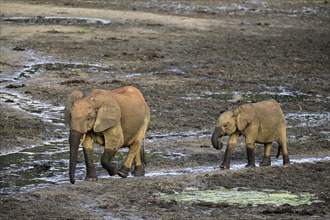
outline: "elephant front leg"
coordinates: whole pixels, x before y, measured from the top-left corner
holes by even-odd
[[[97,179],[95,167],[93,160],[93,154],[92,141],[90,136],[88,135],[85,140],[83,144],[83,151],[85,160],[86,168],[86,175],[85,180],[88,181],[96,181]]]
[[[116,153],[116,151],[114,150],[105,148],[103,155],[101,159],[101,164],[103,168],[107,170],[110,176],[113,176],[117,174],[117,169],[118,169],[116,164],[115,163],[111,163],[112,158],[113,158]]]
[[[231,156],[235,149],[235,145],[228,144],[228,145],[225,152],[224,159],[221,165],[220,166],[221,169],[230,169],[230,164]]]
[[[264,155],[263,159],[260,163],[259,165],[262,166],[270,166],[271,164],[270,154],[272,145],[272,143],[267,143],[266,145],[265,143]]]
[[[118,125],[103,132],[105,143],[105,147],[103,155],[101,159],[101,163],[103,168],[107,170],[110,176],[116,175],[117,173],[118,168],[117,163],[113,163],[111,162],[114,156],[118,150],[123,144],[124,142],[124,138],[121,126],[119,123]]]
[[[86,149],[84,148],[83,150],[85,159],[86,167],[86,171],[87,173],[85,179],[87,181],[96,181],[97,179],[96,172],[93,160],[93,150],[91,149]]]
[[[248,164],[244,167],[255,167],[255,157],[254,148],[247,148],[247,154]]]
[[[221,169],[229,169],[230,167],[230,162],[232,153],[235,151],[235,148],[240,135],[239,133],[235,133],[231,135],[228,141],[228,144],[226,149],[223,163],[220,166]]]

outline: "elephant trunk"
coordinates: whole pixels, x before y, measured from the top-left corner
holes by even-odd
[[[213,147],[218,150],[221,150],[223,146],[222,141],[222,136],[225,134],[221,131],[223,130],[219,127],[216,127],[213,132],[211,140]]]
[[[70,181],[73,185],[75,182],[75,172],[77,160],[78,150],[81,138],[82,138],[82,133],[73,130],[71,131],[70,132],[69,140],[70,148],[70,156],[69,169],[69,173]]]

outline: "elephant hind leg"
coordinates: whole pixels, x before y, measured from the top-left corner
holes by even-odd
[[[136,162],[134,170],[132,174],[137,177],[140,176],[144,176],[145,174],[145,165],[147,164],[146,160],[145,149],[145,138],[143,144],[140,148],[140,152],[136,154],[135,161]],[[141,164],[139,165],[137,165],[137,161],[141,160]]]
[[[144,167],[142,162],[140,153],[141,145],[141,141],[134,141],[132,145],[129,147],[129,151],[126,159],[124,163],[118,171],[117,174],[122,177],[125,178],[127,177],[131,167],[133,163],[134,157],[135,159],[135,166],[137,170],[137,168],[141,171],[136,170],[134,173],[142,175],[142,169],[144,174]]]
[[[287,147],[286,136],[286,130],[287,129],[283,128],[279,136],[278,145],[279,143],[279,149],[283,150],[282,151],[283,157],[283,165],[290,164],[290,161]],[[278,153],[277,158],[279,155]]]
[[[137,177],[142,176],[146,175],[145,174],[145,165],[143,164],[139,165],[136,165],[133,172],[133,175]]]

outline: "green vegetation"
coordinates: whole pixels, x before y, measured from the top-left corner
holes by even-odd
[[[256,190],[243,189],[239,188],[229,189],[222,188],[224,189],[210,190],[188,190],[178,194],[159,194],[160,198],[164,200],[174,200],[179,202],[188,203],[209,203],[239,206],[241,207],[249,205],[257,205],[280,206],[286,204],[293,206],[297,206],[307,204],[309,205],[314,202],[320,202],[315,199],[313,194],[307,193],[302,193],[296,194],[289,192],[285,191],[263,190],[258,191]]]

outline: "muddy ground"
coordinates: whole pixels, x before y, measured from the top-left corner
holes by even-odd
[[[291,159],[330,156],[329,139],[329,80],[330,60],[329,1],[204,1],[200,0],[186,1],[161,0],[157,1],[83,1],[69,0],[53,1],[25,0],[1,1],[1,35],[0,80],[2,93],[7,92],[23,95],[55,107],[63,107],[68,94],[76,88],[86,92],[93,88],[105,88],[110,89],[131,84],[141,90],[150,106],[152,115],[147,141],[149,151],[186,156],[176,158],[158,157],[148,157],[147,173],[161,169],[185,168],[201,166],[214,166],[214,172],[135,178],[105,178],[95,182],[77,181],[75,185],[66,182],[31,191],[0,195],[0,219],[323,219],[330,218],[329,161],[281,166],[223,171],[218,168],[225,150],[219,152],[211,147],[210,136],[220,112],[247,102],[259,101],[271,97],[278,99],[288,119],[288,146]],[[223,188],[245,187],[255,190],[283,190],[295,193],[308,192],[314,194],[321,202],[298,206],[285,205],[277,207],[263,205],[238,207],[224,203],[216,204],[205,202],[182,203],[172,200],[168,201],[158,198],[157,193],[175,194],[188,189],[220,189]],[[14,106],[14,99],[2,97],[0,110],[1,154],[28,147],[52,138],[63,138],[63,131],[67,129]],[[233,162],[246,162],[246,156],[242,139],[233,157]],[[196,133],[196,136],[152,140],[156,135]],[[31,65],[35,68],[26,76],[12,77]],[[257,162],[262,154],[263,148],[259,144],[256,149]],[[301,121],[295,114],[305,115],[307,121]],[[45,19],[48,17],[67,17],[61,20]],[[233,94],[243,94],[242,99],[232,98]],[[28,17],[17,21],[12,17]],[[76,18],[93,18],[83,21]],[[274,147],[272,157],[276,157]]]

